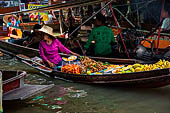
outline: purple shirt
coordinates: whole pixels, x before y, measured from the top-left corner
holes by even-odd
[[[39,46],[40,54],[41,57],[44,62],[48,62],[46,61],[48,60],[53,63],[56,64],[58,64],[62,59],[60,55],[59,56],[59,51],[63,53],[68,54],[70,53],[70,50],[65,47],[64,46],[58,39],[54,39],[51,44],[52,45],[48,45],[44,40],[41,41]]]

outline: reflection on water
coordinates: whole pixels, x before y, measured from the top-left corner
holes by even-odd
[[[138,89],[118,88],[113,86],[109,86],[101,85],[103,86],[95,85],[89,85],[85,84],[73,83],[55,79],[49,78],[42,75],[38,74],[39,72],[22,63],[20,63],[17,59],[8,57],[7,59],[3,58],[0,59],[0,69],[17,70],[26,70],[28,74],[25,80],[25,83],[34,84],[56,84],[56,86],[51,89],[47,91],[30,98],[24,101],[4,101],[4,109],[5,113],[31,113],[29,112],[36,113],[53,113],[74,112],[92,112],[123,113],[170,113],[170,86],[161,88],[151,89]]]

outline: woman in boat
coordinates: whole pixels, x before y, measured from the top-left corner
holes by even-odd
[[[44,34],[41,35],[43,35],[43,39],[40,43],[39,47],[40,53],[40,55],[45,65],[54,69],[58,68],[57,67],[62,65],[62,59],[60,55],[59,56],[59,51],[66,54],[71,54],[76,56],[80,56],[80,55],[71,51],[64,46],[59,40],[54,37],[53,32],[53,28],[52,28],[48,26],[44,25],[39,31],[40,31]]]
[[[90,45],[92,45],[92,41],[95,41],[95,45],[93,46],[95,46],[94,50],[95,56],[102,57],[100,56],[105,57],[110,57],[114,56],[112,54],[112,45],[115,41],[114,35],[112,29],[111,29],[104,25],[105,23],[105,17],[100,13],[96,15],[96,28],[94,28],[91,32],[89,37],[88,40],[84,46],[85,49],[84,54],[85,54],[87,50],[89,50],[90,47],[91,49]]]

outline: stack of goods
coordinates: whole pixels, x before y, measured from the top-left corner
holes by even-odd
[[[67,58],[66,57],[62,57],[63,61],[65,61],[66,65],[63,65],[61,71],[66,73],[73,74],[80,74],[79,65],[75,64],[75,62],[73,61],[77,60],[77,56],[71,56]]]
[[[71,74],[83,74],[94,75],[101,74],[99,75],[108,74],[115,74],[130,73],[146,71],[156,70],[170,68],[170,63],[169,61],[161,60],[158,62],[154,64],[138,64],[123,66],[125,65],[115,65],[106,63],[98,62],[89,58],[84,56],[79,58],[79,60],[75,60],[78,59],[72,56],[67,59],[68,58],[63,58],[67,63],[66,65],[62,66],[62,72],[63,72]],[[72,61],[71,63],[69,62]]]
[[[142,65],[144,64],[139,64],[129,65],[120,69],[118,69],[112,72],[115,74],[129,73],[136,72],[149,71],[163,69],[170,68],[170,62],[169,61],[161,60],[156,63],[154,64],[146,64]]]
[[[77,58],[76,56],[76,58],[73,56],[72,56],[68,58],[63,57],[62,59],[67,63],[66,65],[62,66],[62,72],[68,73],[71,74],[86,74],[91,75],[95,74],[93,75],[100,74],[109,74],[107,73],[111,74],[113,70],[117,69],[122,67],[124,65],[112,65],[106,62],[107,63],[98,62],[94,60],[93,60],[88,57],[83,56],[78,59],[80,60],[76,60]],[[70,62],[71,61],[73,62]]]
[[[80,68],[81,66],[80,70],[82,74],[83,74],[87,73],[88,74],[101,71],[102,70],[106,69],[109,65],[110,64],[105,64],[101,62],[96,62],[96,61],[91,59],[87,57],[81,57],[80,60]]]

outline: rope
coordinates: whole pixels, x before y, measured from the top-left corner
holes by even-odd
[[[122,11],[120,11],[116,8],[113,8],[121,15],[122,15],[123,18],[134,28],[135,28],[135,26],[128,18],[123,15],[124,14],[120,12]]]
[[[121,39],[125,49],[127,55],[130,60],[130,56],[127,50],[126,46],[124,42],[123,37],[120,30],[117,20],[115,16],[114,10],[113,9],[111,4],[110,7],[110,8],[112,12],[112,15],[114,19],[116,25],[120,34]]]

